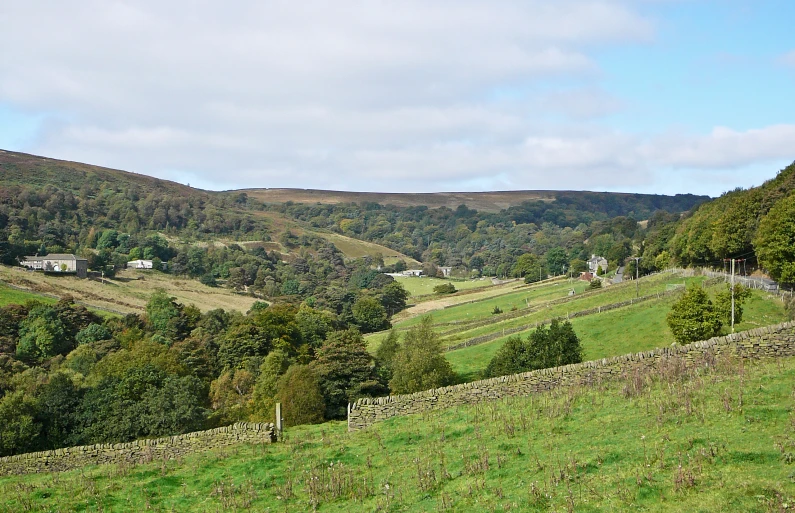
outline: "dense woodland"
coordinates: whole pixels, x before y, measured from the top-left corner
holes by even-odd
[[[347,403],[361,397],[410,392],[457,381],[427,320],[400,337],[394,331],[374,358],[367,350],[360,331],[331,312],[307,306],[257,304],[246,314],[216,309],[203,314],[193,306],[176,303],[164,290],[152,296],[143,315],[101,318],[66,297],[52,306],[36,302],[0,307],[0,455],[73,445],[123,441],[187,432],[243,420],[271,421],[275,401],[283,402],[288,425],[345,418]]]
[[[193,306],[178,304],[165,290],[152,296],[143,315],[101,318],[66,298],[52,306],[34,302],[0,308],[0,455],[79,444],[122,441],[178,433],[245,420],[271,420],[274,401],[285,403],[288,424],[344,418],[347,403],[359,397],[410,392],[453,383],[458,380],[440,351],[438,340],[427,319],[402,336],[392,331],[373,356],[367,351],[361,334],[390,328],[390,316],[406,307],[407,292],[383,271],[406,267],[401,261],[386,267],[379,258],[349,259],[321,234],[333,232],[381,244],[421,261],[426,274],[436,274],[439,266],[452,266],[455,276],[515,276],[532,282],[547,274],[582,271],[591,253],[607,257],[611,269],[640,256],[640,274],[676,265],[721,266],[723,258],[746,258],[783,282],[795,283],[795,164],[756,189],[732,191],[706,204],[693,195],[672,197],[562,192],[555,201],[526,202],[497,213],[481,213],[461,205],[458,209],[384,206],[373,203],[325,205],[261,204],[240,193],[208,193],[128,173],[73,168],[49,159],[34,170],[4,156],[0,161],[0,260],[10,266],[27,253],[72,252],[87,257],[90,269],[111,274],[133,258],[153,259],[160,270],[269,300],[257,303],[247,314],[218,310],[202,313]],[[571,326],[555,324],[524,340],[512,339],[489,366],[488,376],[578,361],[582,355]],[[273,216],[289,221],[285,228],[274,229]]]

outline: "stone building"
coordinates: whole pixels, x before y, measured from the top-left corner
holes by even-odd
[[[72,254],[50,254],[45,256],[26,256],[19,264],[32,270],[54,273],[75,274],[80,278],[87,278],[87,259],[79,258]]]

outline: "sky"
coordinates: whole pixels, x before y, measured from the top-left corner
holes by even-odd
[[[116,168],[215,190],[286,187],[362,191],[415,192],[553,189],[720,195],[726,191],[760,184],[795,160],[795,40],[791,27],[795,9],[793,0],[473,0],[248,0],[210,1],[30,0],[0,3],[0,148]]]

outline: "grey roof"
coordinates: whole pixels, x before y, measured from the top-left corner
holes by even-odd
[[[77,257],[73,254],[49,254],[42,257],[25,257],[28,258],[42,260],[74,260],[78,261],[87,259]]]
[[[77,257],[73,254],[49,254],[43,257],[44,259],[61,260],[77,260]]]

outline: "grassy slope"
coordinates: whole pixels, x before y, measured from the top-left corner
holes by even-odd
[[[794,467],[782,456],[795,448],[794,396],[795,358],[755,364],[720,361],[717,368],[697,376],[668,375],[646,383],[640,394],[626,397],[627,383],[572,389],[389,420],[359,432],[347,433],[345,422],[288,429],[286,442],[268,446],[243,446],[192,456],[182,461],[158,462],[137,466],[105,466],[58,474],[0,478],[0,511],[311,511],[332,512],[355,511],[655,511],[752,512],[785,511],[795,500]]]
[[[422,266],[417,260],[390,248],[371,242],[356,239],[339,234],[311,228],[295,220],[288,218],[277,212],[267,212],[259,211],[252,213],[260,219],[266,221],[273,240],[277,240],[284,233],[289,230],[293,235],[298,236],[306,234],[324,238],[332,243],[348,258],[354,259],[363,257],[368,255],[374,257],[379,254],[383,257],[385,264],[389,265],[399,260],[403,260],[408,265],[412,267]],[[291,250],[276,242],[268,242],[264,244],[269,250],[275,249],[282,254],[289,254]],[[255,243],[262,244],[262,242],[252,241],[248,245]]]
[[[48,276],[41,273],[30,272],[16,267],[0,266],[0,281],[11,283],[29,289],[33,292],[41,292],[58,296],[70,295],[88,305],[121,313],[142,313],[149,296],[158,288],[163,288],[180,302],[186,304],[194,304],[203,311],[219,308],[246,312],[254,302],[255,298],[239,295],[227,289],[208,287],[194,280],[181,278],[157,272],[126,270],[118,273],[115,279],[109,280],[104,284],[91,280],[82,280],[75,277],[57,276]]]
[[[490,294],[461,296],[462,305],[448,305],[418,313],[431,313],[438,332],[444,332],[454,327],[451,323],[464,327],[468,322],[494,320],[486,326],[474,326],[471,330],[458,332],[444,337],[443,346],[452,345],[473,337],[499,332],[505,329],[529,324],[559,316],[566,316],[567,313],[626,300],[636,295],[635,283],[626,283],[605,288],[600,291],[583,294],[588,285],[586,282],[575,280],[570,283],[566,281],[555,281],[541,285],[523,286],[515,284],[503,285],[498,294],[496,289]],[[683,279],[667,273],[640,279],[639,295],[646,295],[665,291],[668,285],[685,283],[694,279]],[[497,306],[504,312],[509,312],[514,308],[522,310],[528,307],[532,308],[526,315],[505,320],[493,316],[492,311]],[[419,322],[420,316],[416,315],[394,323],[398,329],[404,329],[412,326]],[[367,337],[368,345],[374,351],[387,333],[378,333]],[[567,300],[557,305],[546,305],[550,300]],[[575,289],[577,296],[567,296],[570,289]],[[699,281],[703,278],[695,278]]]
[[[418,296],[434,294],[433,288],[442,284],[452,283],[457,290],[466,290],[489,287],[493,286],[490,279],[462,280],[456,280],[421,277],[397,277],[396,280],[409,292],[411,296]]]
[[[647,350],[672,344],[674,339],[666,323],[665,318],[675,298],[668,297],[598,314],[572,319],[572,324],[581,341],[584,351],[584,360],[590,360]],[[466,381],[477,380],[491,359],[508,337],[502,337],[487,343],[450,352],[445,354],[454,369]],[[782,304],[778,299],[772,298],[759,291],[754,291],[750,300],[746,303],[743,322],[736,326],[736,332],[783,322],[788,319]],[[530,331],[519,334],[525,337]]]
[[[366,256],[374,257],[379,254],[383,257],[385,265],[390,265],[402,259],[409,267],[417,267],[421,266],[420,262],[408,256],[390,248],[371,242],[356,239],[339,234],[320,231],[312,231],[316,235],[326,239],[333,243],[342,252],[349,258],[360,258]]]
[[[504,329],[525,326],[557,317],[566,317],[571,313],[590,309],[632,299],[637,295],[634,286],[620,286],[571,297],[557,304],[536,303],[535,309],[522,317],[501,321],[444,337],[443,344],[447,346],[478,336],[497,333]],[[639,295],[652,295],[656,293],[663,293],[672,282],[700,283],[704,279],[699,277],[684,279],[667,276],[661,276],[643,283]]]
[[[53,304],[57,301],[52,298],[31,292],[19,290],[9,287],[7,285],[0,283],[0,306],[4,306],[10,304],[24,304],[26,301],[31,300],[39,301],[44,303]]]

